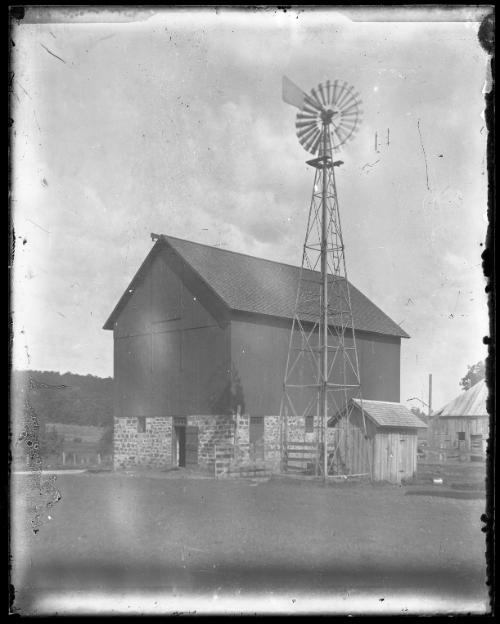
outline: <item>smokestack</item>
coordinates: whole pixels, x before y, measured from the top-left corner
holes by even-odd
[[[429,377],[429,390],[428,403],[428,407],[429,413],[428,411],[429,418],[432,414],[432,375],[430,372]]]

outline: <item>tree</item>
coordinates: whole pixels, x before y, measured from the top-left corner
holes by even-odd
[[[39,440],[40,455],[44,458],[47,458],[51,455],[57,455],[62,452],[63,448],[64,437],[58,434],[55,428],[50,429],[52,430],[44,430],[41,434]]]
[[[480,361],[475,364],[468,366],[468,370],[466,374],[460,381],[460,385],[464,391],[469,390],[473,386],[480,381],[485,378],[485,365],[484,361]]]
[[[427,423],[428,419],[428,414],[422,410],[417,406],[413,406],[410,410],[413,414],[422,420],[426,423]]]
[[[105,431],[99,443],[99,452],[103,455],[111,455],[113,451],[113,426],[108,426]]]

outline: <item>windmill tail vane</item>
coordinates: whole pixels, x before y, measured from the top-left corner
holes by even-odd
[[[301,110],[306,102],[308,98],[307,94],[294,83],[287,77],[283,75],[282,86],[282,95],[283,101]]]

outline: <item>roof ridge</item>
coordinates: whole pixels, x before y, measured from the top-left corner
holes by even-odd
[[[300,270],[302,267],[297,264],[292,264],[270,259],[252,255],[228,249],[224,249],[203,243],[200,243],[186,239],[180,239],[182,238],[162,234],[161,236],[166,239],[172,238],[172,239],[183,242],[201,246],[220,251],[233,254],[250,258],[257,260],[271,263],[276,265],[277,264]],[[320,274],[320,271],[303,267],[305,270]]]
[[[368,399],[364,398],[362,399],[356,398],[358,397],[353,397],[353,400],[357,401],[368,402],[383,403],[387,403],[397,405],[401,405],[407,409],[401,402],[380,400]]]

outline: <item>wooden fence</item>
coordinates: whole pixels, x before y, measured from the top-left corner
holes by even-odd
[[[283,467],[285,472],[311,474],[318,474],[319,468],[318,464],[320,453],[318,453],[318,446],[317,442],[289,442],[284,449]]]
[[[243,477],[251,477],[268,476],[272,473],[265,464],[264,459],[263,445],[260,443],[241,443],[235,446],[227,444],[214,446],[214,475],[215,479],[238,476]]]
[[[353,427],[347,435],[345,430],[334,430],[329,432],[327,455],[327,466],[328,474],[332,476],[353,476],[370,475],[373,451],[370,441],[366,439],[362,431],[357,428]],[[323,474],[323,445],[316,442],[306,442],[290,441],[284,448],[283,467],[285,472],[315,475]]]

